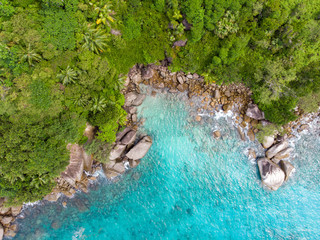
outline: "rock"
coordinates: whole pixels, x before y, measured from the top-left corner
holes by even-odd
[[[22,206],[14,206],[12,207],[11,208],[11,212],[12,216],[16,217],[14,216],[16,216],[21,212]]]
[[[83,150],[83,156],[84,170],[88,172],[90,172],[92,170],[93,158],[91,154],[90,155],[86,153],[84,149]]]
[[[277,144],[271,147],[266,153],[267,158],[269,159],[273,158],[276,154],[288,147],[288,143],[287,141],[283,141],[283,142]]]
[[[177,87],[177,88],[180,92],[184,92],[185,90],[183,85],[181,84],[180,83]]]
[[[112,161],[117,159],[120,158],[120,157],[125,150],[126,149],[126,145],[121,144],[117,144],[111,151],[109,156],[109,160],[111,160]]]
[[[232,109],[232,105],[230,104],[224,104],[223,106],[223,110],[226,112]]]
[[[255,139],[255,135],[252,129],[249,129],[247,133],[248,138],[249,136],[250,141],[254,141]]]
[[[140,163],[140,160],[130,160],[129,163],[130,167],[133,168],[137,167]]]
[[[186,19],[183,19],[182,23],[184,26],[186,31],[192,30],[191,29],[193,25],[189,23]]]
[[[121,36],[122,35],[120,30],[111,29],[110,32],[111,34],[117,36]]]
[[[177,78],[178,82],[182,85],[184,82],[184,81],[182,76],[178,76]]]
[[[228,101],[226,96],[222,96],[224,97],[221,97],[221,102],[223,105],[227,103]]]
[[[262,146],[266,149],[272,146],[274,142],[274,137],[272,136],[265,136],[263,140]]]
[[[10,207],[4,207],[3,205],[0,209],[0,213],[1,215],[5,215],[10,211]]]
[[[264,118],[264,113],[260,110],[256,104],[249,104],[248,107],[246,114],[248,117],[258,120],[263,120]]]
[[[123,163],[124,162],[118,162],[120,163],[116,163],[113,167],[112,169],[117,172],[121,174],[125,172],[125,167]]]
[[[214,138],[218,139],[219,138],[221,137],[221,132],[218,130],[214,131],[213,134]]]
[[[199,122],[201,121],[202,117],[198,115],[195,117],[195,119],[198,123]]]
[[[132,122],[137,122],[137,114],[133,114],[131,118],[132,120]]]
[[[121,140],[121,143],[125,145],[128,145],[130,148],[130,144],[131,146],[134,142],[136,138],[136,131],[132,130],[126,134]]]
[[[271,159],[274,163],[278,164],[280,161],[281,160],[289,157],[291,152],[293,151],[293,148],[289,148],[291,147],[287,148],[279,152]]]
[[[52,202],[56,202],[59,198],[61,194],[59,193],[51,193],[47,195],[43,198],[46,200]]]
[[[141,76],[143,80],[148,80],[152,78],[154,74],[154,72],[151,66],[152,65],[148,65],[148,66],[143,68],[141,72]]]
[[[62,202],[63,207],[66,207],[67,206],[67,202],[63,201],[65,202]]]
[[[141,72],[140,69],[137,68],[137,66],[135,66],[132,68],[131,69],[128,75],[129,77],[132,81],[133,82],[136,84],[138,84],[142,82]]]
[[[76,181],[80,181],[82,177],[84,168],[84,152],[83,147],[78,145],[79,144],[72,144],[70,150],[70,160],[69,164],[64,172],[61,173],[61,177],[71,185],[74,186]]]
[[[10,223],[13,219],[11,216],[6,216],[8,217],[3,217],[1,221],[2,225],[6,225]]]
[[[287,181],[291,174],[295,169],[295,168],[289,161],[281,160],[280,162],[280,166],[283,171],[284,171],[285,175],[285,181]]]
[[[177,89],[173,88],[168,91],[171,93],[177,93],[179,91]]]
[[[13,231],[9,229],[8,231],[8,228],[5,232],[5,236],[12,238],[15,237],[16,233]]]
[[[226,97],[230,97],[231,95],[230,91],[228,90],[226,90],[224,94]]]
[[[240,136],[241,140],[245,141],[245,136],[243,132],[239,126],[238,126],[237,130]]]
[[[106,169],[104,172],[106,177],[109,179],[111,179],[116,177],[120,174],[117,172],[115,172],[109,169]]]
[[[246,123],[250,123],[251,122],[251,118],[246,115],[245,115],[243,119]]]
[[[193,76],[194,79],[198,79],[200,76],[196,73],[194,73]]]
[[[187,38],[186,40],[182,40],[176,41],[173,43],[173,47],[184,47],[186,45],[187,41]]]
[[[53,221],[51,224],[51,228],[56,230],[60,228],[61,227],[61,223],[58,221]]]
[[[213,97],[217,99],[219,99],[221,96],[220,91],[216,89],[214,92]]]
[[[142,104],[146,96],[147,95],[142,94],[138,94],[140,95],[137,95],[136,99],[132,102],[133,107],[134,106],[138,106]]]
[[[192,79],[193,76],[191,74],[187,74],[187,76],[186,76],[188,79]]]
[[[88,123],[86,123],[86,128],[83,135],[87,137],[88,139],[88,141],[92,141],[94,139],[95,131],[96,128]]]
[[[4,239],[3,238],[4,233],[4,229],[2,225],[0,223],[0,240]]]
[[[301,130],[305,130],[309,128],[309,125],[305,124],[302,124],[300,127]]]
[[[136,160],[138,160],[142,158],[146,155],[150,148],[152,144],[152,139],[148,136],[146,136],[140,140],[126,155],[129,159]]]
[[[158,85],[158,89],[159,88],[163,89],[165,86],[163,82],[162,82]]]
[[[266,158],[262,158],[258,160],[258,165],[261,178],[262,182],[269,188],[272,190],[277,190],[283,183],[285,178],[285,174],[283,170],[277,165],[268,159]]]
[[[131,114],[135,114],[137,111],[137,107],[130,107],[129,110],[130,115]]]
[[[132,130],[132,129],[128,127],[126,128],[122,131],[117,133],[116,136],[116,141],[120,141],[128,132]]]
[[[139,95],[135,92],[130,92],[126,94],[125,97],[125,106],[131,106],[138,96]]]
[[[249,159],[256,159],[256,153],[254,149],[250,148],[249,150],[248,148],[248,155]]]

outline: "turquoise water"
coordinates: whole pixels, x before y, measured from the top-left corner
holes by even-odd
[[[101,177],[88,194],[78,193],[69,201],[66,209],[60,204],[67,198],[62,198],[56,203],[42,203],[24,210],[24,219],[19,220],[19,231],[15,239],[163,239],[319,239],[320,233],[320,136],[315,130],[305,134],[296,143],[295,159],[291,160],[297,169],[291,179],[275,192],[271,192],[262,187],[256,163],[244,155],[248,147],[255,149],[258,155],[262,155],[262,150],[258,142],[241,141],[235,128],[232,124],[231,116],[222,115],[213,117],[204,117],[201,123],[193,121],[194,110],[189,108],[184,94],[164,94],[158,93],[155,97],[149,96],[139,108],[139,117],[146,119],[141,131],[153,137],[153,144],[149,152],[136,169],[130,170],[116,182],[111,182]],[[216,140],[212,138],[212,130],[221,129],[222,139]]]

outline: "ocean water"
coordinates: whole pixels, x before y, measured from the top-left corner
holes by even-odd
[[[73,199],[67,200],[64,196],[56,203],[44,202],[27,208],[23,213],[24,219],[18,220],[19,232],[14,239],[62,239],[175,239],[320,239],[320,139],[318,125],[314,123],[310,132],[301,134],[300,138],[290,144],[295,144],[294,156],[291,160],[297,170],[289,180],[278,191],[272,192],[262,186],[256,162],[245,155],[249,147],[255,150],[258,156],[264,154],[259,142],[241,141],[233,122],[231,113],[227,114],[217,113],[213,116],[203,113],[201,122],[193,121],[196,107],[190,108],[185,94],[159,93],[154,96],[149,95],[138,110],[138,117],[144,119],[144,125],[140,128],[141,134],[149,134],[153,139],[153,146],[136,169],[132,169],[115,181],[109,181],[101,175],[98,182],[93,184],[88,194],[78,193]],[[221,129],[222,138],[217,140],[211,136],[214,129]],[[64,200],[68,202],[66,209],[61,205]],[[195,105],[201,101],[194,99]]]

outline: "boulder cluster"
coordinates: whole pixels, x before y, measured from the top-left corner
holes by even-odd
[[[6,207],[5,205],[6,199],[4,198],[0,198],[0,240],[2,240],[4,236],[10,237],[14,237],[16,235],[17,225],[13,223],[15,219],[19,214],[21,212],[22,206]]]
[[[117,134],[116,142],[113,147],[110,153],[109,158],[109,162],[103,165],[103,169],[107,178],[111,179],[119,175],[124,173],[126,170],[126,166],[130,166],[131,168],[135,168],[139,164],[141,159],[146,155],[152,145],[152,141],[151,137],[147,136],[137,137],[137,132],[133,129],[127,126],[124,130]]]

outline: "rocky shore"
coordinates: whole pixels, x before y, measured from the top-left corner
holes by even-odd
[[[197,109],[197,113],[194,116],[194,120],[201,123],[203,115],[208,115],[213,116],[217,111],[232,112],[235,117],[234,123],[241,139],[246,140],[254,141],[259,130],[258,125],[266,126],[272,123],[266,120],[264,114],[253,101],[251,97],[252,92],[242,84],[218,85],[214,83],[208,84],[203,80],[205,79],[196,73],[170,72],[165,66],[157,66],[152,64],[147,66],[141,65],[135,65],[129,72],[124,92],[126,99],[125,109],[128,113],[128,125],[138,127],[143,121],[137,123],[136,106],[141,104],[145,96],[141,93],[139,85],[143,84],[151,86],[156,89],[163,89],[170,93],[187,92],[192,107],[195,105],[191,98],[195,96],[201,99],[201,107]],[[308,129],[308,122],[305,122],[305,118],[311,119],[319,116],[319,113],[309,114],[310,115],[303,114],[297,109],[296,113],[299,118],[283,127],[287,134],[282,135],[276,131],[270,136],[265,136],[261,144],[265,150],[265,157],[256,158],[255,152],[249,148],[249,153],[250,157],[256,159],[262,182],[266,186],[272,190],[277,190],[284,182],[288,180],[291,174],[295,169],[292,163],[291,153],[293,150],[288,141],[295,137],[292,133],[295,129],[299,132]],[[219,130],[216,130],[212,133],[214,138],[218,139],[222,136]],[[156,95],[155,90],[150,95]]]
[[[226,113],[232,111],[236,128],[241,139],[255,141],[259,123],[264,126],[270,124],[265,118],[263,113],[253,102],[251,98],[252,92],[242,84],[220,85],[213,83],[207,84],[202,76],[195,73],[170,72],[167,67],[150,64],[146,66],[137,64],[130,71],[126,80],[123,92],[125,96],[125,103],[123,107],[127,112],[127,126],[117,134],[116,141],[113,145],[109,157],[109,161],[105,164],[95,163],[93,156],[86,153],[84,147],[76,144],[68,145],[70,153],[70,163],[67,168],[56,181],[57,185],[44,199],[48,201],[57,201],[62,194],[71,198],[76,191],[88,192],[88,187],[91,182],[96,180],[95,172],[103,170],[107,178],[112,180],[124,173],[129,169],[138,166],[141,160],[148,152],[152,144],[152,137],[140,134],[137,130],[143,123],[143,119],[138,119],[137,112],[137,107],[142,104],[146,96],[140,89],[141,84],[151,86],[155,89],[171,93],[186,92],[189,99],[190,107],[197,107],[193,99],[197,98],[201,103],[192,114],[193,120],[203,124],[203,116],[212,116],[222,111]],[[255,153],[252,149],[248,150],[250,158],[256,159],[262,182],[266,186],[272,190],[277,190],[290,176],[294,169],[290,155],[293,150],[289,143],[290,139],[294,138],[295,134],[308,129],[308,124],[320,114],[302,114],[297,111],[299,119],[284,126],[286,134],[282,136],[277,132],[270,136],[266,136],[261,144],[265,150],[265,157],[257,158]],[[21,211],[22,206],[7,208],[3,206],[5,199],[0,199],[0,240],[4,235],[14,237],[17,226],[14,221]],[[94,139],[97,129],[88,124],[84,134],[90,143]],[[212,132],[212,137],[218,139],[222,137],[218,128]],[[156,91],[151,91],[151,95],[157,95]],[[63,206],[67,206],[67,202],[62,202]]]

